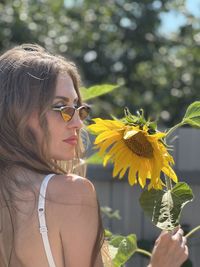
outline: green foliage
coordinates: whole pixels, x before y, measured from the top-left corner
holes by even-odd
[[[94,100],[95,116],[107,116],[114,113],[118,118],[123,116],[122,107],[127,106],[132,111],[142,107],[148,115],[152,114],[155,119],[159,113],[163,122],[169,126],[181,120],[183,110],[200,95],[199,90],[200,77],[199,73],[200,51],[199,24],[196,19],[187,9],[184,0],[175,1],[167,0],[153,1],[111,0],[111,4],[108,5],[106,0],[99,1],[95,0],[71,1],[70,5],[67,1],[39,0],[3,0],[0,4],[0,50],[2,51],[19,43],[36,42],[47,48],[50,52],[59,53],[76,62],[82,74],[86,87],[95,84],[101,84],[106,82],[112,84],[124,84],[121,88],[110,95],[102,96]],[[160,14],[166,13],[171,10],[183,14],[186,18],[186,22],[174,35],[159,34]]]
[[[197,101],[193,103],[187,108],[186,113],[182,121],[183,124],[189,124],[190,126],[200,128],[200,101]]]
[[[107,242],[110,256],[112,261],[113,267],[118,267],[125,266],[124,264],[137,252],[149,257],[151,257],[151,253],[146,250],[139,248],[137,244],[137,238],[135,234],[130,234],[126,236],[113,234],[107,229],[105,229],[105,235]],[[104,266],[107,267],[106,263]]]
[[[110,207],[106,206],[105,207],[101,207],[101,212],[110,219],[116,219],[120,220],[121,218],[120,213],[119,215],[119,210],[117,210],[113,211]]]
[[[116,235],[118,236],[112,236],[111,240],[109,242],[109,249],[114,267],[119,267],[121,266],[128,261],[133,254],[137,251],[137,240],[136,235],[132,234],[131,234],[127,236]]]
[[[105,229],[104,232],[105,238],[111,238],[113,234],[107,229]]]
[[[149,127],[148,128],[148,133],[151,134],[155,134],[157,129],[157,123],[154,121],[146,120],[144,116],[144,111],[145,110],[141,109],[138,111],[137,112],[137,116],[131,114],[128,108],[127,107],[124,109],[125,117],[123,120],[125,124],[126,122],[128,125],[139,126],[141,130],[145,126]]]
[[[114,89],[118,88],[118,85],[104,84],[102,85],[100,85],[92,86],[88,88],[83,88],[83,87],[80,89],[82,97],[84,101],[87,101],[94,98],[108,93],[113,91]]]
[[[145,214],[150,217],[154,225],[162,229],[171,230],[178,226],[181,212],[185,204],[193,200],[193,194],[191,189],[186,183],[180,182],[175,185],[171,190],[163,191],[165,190],[155,190],[153,189],[148,191],[148,190],[143,191],[140,198],[140,204],[143,209]]]

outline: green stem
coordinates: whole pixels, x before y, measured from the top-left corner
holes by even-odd
[[[197,231],[200,230],[200,225],[199,225],[193,229],[186,235],[184,236],[187,238],[188,238]]]
[[[171,193],[169,191],[173,190],[172,189],[172,183],[170,178],[165,174],[164,174],[167,191],[167,194]],[[168,220],[170,220],[170,213],[168,216]],[[164,141],[166,142],[166,137]],[[172,129],[175,127],[171,128]]]
[[[184,124],[185,123],[181,122],[177,124],[168,130],[166,134],[166,137],[170,137],[168,136],[172,134],[172,132],[173,132],[178,128],[184,125]]]
[[[167,143],[167,139],[169,138],[169,135],[179,127],[183,125],[182,121],[181,123],[176,124],[174,127],[170,128],[168,132],[166,133],[166,137],[164,138],[164,142]],[[171,190],[172,188],[172,182],[171,180],[168,176],[164,174],[165,180],[167,191]]]
[[[171,179],[164,174],[166,186],[167,187],[167,191],[172,189],[172,184]]]
[[[146,255],[145,256],[151,257],[153,255],[151,253],[145,250],[138,248],[137,247],[136,252]]]

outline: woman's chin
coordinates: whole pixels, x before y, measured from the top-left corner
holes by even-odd
[[[75,146],[70,146],[66,148],[65,147],[61,147],[58,151],[58,149],[52,149],[50,150],[50,154],[51,154],[53,159],[55,160],[62,161],[69,161],[74,159],[75,157],[76,159],[76,150]]]
[[[75,153],[73,153],[69,155],[64,154],[66,155],[55,155],[52,157],[54,160],[61,161],[70,161],[74,159],[75,157]]]

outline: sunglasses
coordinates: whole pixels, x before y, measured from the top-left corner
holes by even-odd
[[[79,116],[82,121],[86,119],[88,116],[90,112],[90,107],[86,105],[83,105],[79,107],[78,108],[70,106],[53,107],[52,108],[53,111],[59,111],[62,117],[65,122],[69,122],[73,117],[75,113],[75,111],[78,111]]]

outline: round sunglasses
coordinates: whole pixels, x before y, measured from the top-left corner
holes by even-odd
[[[69,122],[73,117],[75,113],[76,109],[78,112],[79,116],[81,120],[85,120],[88,116],[90,111],[90,107],[86,105],[83,105],[77,108],[72,106],[51,107],[53,108],[51,109],[54,111],[59,111],[62,117],[65,122]]]

